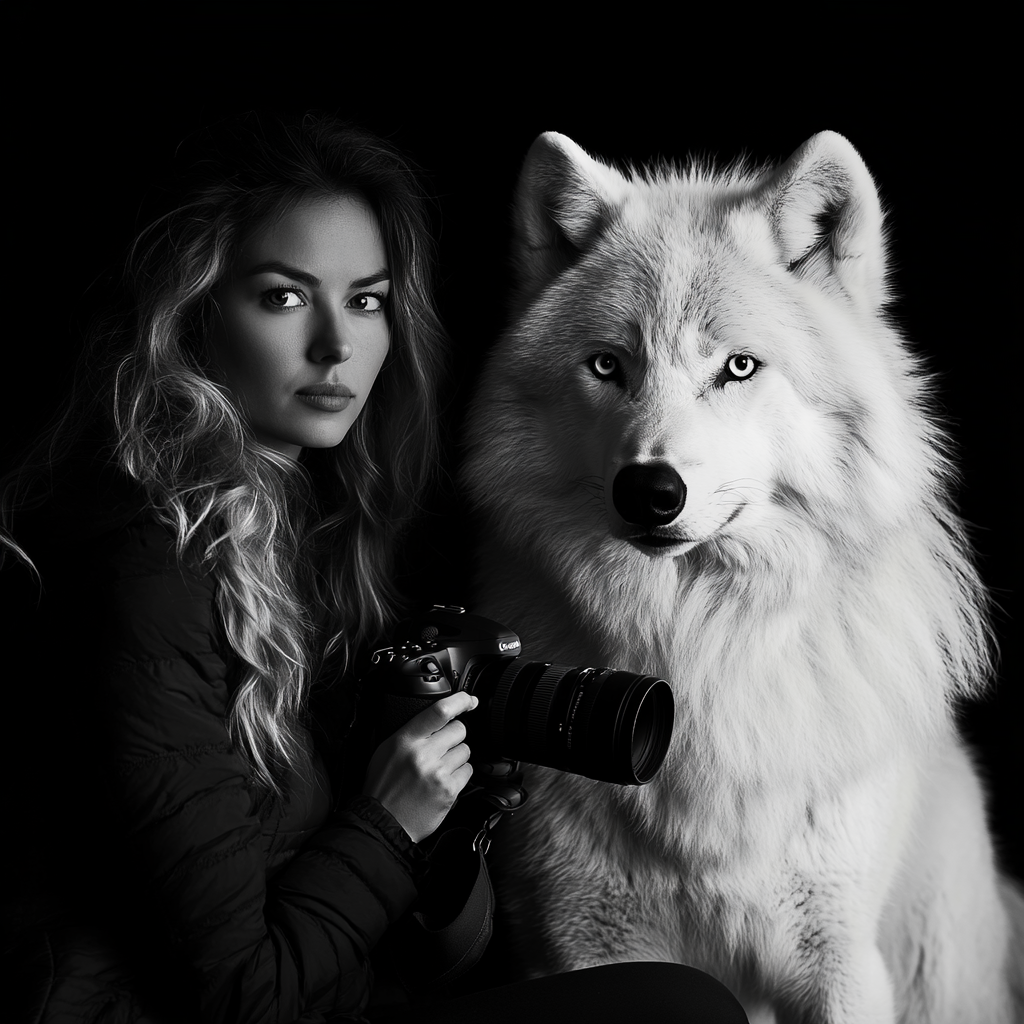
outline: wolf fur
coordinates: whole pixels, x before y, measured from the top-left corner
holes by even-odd
[[[978,776],[954,725],[955,703],[982,690],[990,668],[985,598],[947,494],[951,470],[942,433],[929,411],[929,380],[888,319],[885,232],[877,190],[860,156],[839,134],[816,134],[778,169],[620,171],[594,159],[564,136],[548,132],[532,145],[518,186],[514,216],[515,298],[511,325],[488,358],[469,414],[463,482],[482,519],[476,611],[514,626],[529,657],[657,674],[671,682],[677,707],[672,745],[660,774],[646,787],[619,787],[545,769],[530,770],[531,803],[499,834],[497,871],[500,903],[522,970],[536,976],[627,959],[676,961],[706,969],[738,994],[753,1022],[993,1024],[1024,1020],[1024,900],[996,868]]]

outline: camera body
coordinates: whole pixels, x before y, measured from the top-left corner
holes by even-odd
[[[463,689],[479,697],[479,707],[463,716],[474,764],[521,760],[614,783],[636,785],[648,783],[662,763],[671,737],[674,704],[668,683],[655,677],[603,668],[584,668],[521,660],[521,640],[511,628],[453,606],[438,606],[397,626],[393,644],[374,653],[368,682],[384,697],[382,734],[387,736],[436,700]]]

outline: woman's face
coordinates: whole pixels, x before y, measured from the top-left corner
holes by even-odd
[[[391,281],[384,248],[373,213],[357,198],[333,198],[306,202],[254,232],[243,245],[230,277],[212,294],[220,314],[209,339],[210,355],[259,441],[293,459],[306,447],[333,447],[343,440],[362,408],[389,348],[389,329],[385,311]]]

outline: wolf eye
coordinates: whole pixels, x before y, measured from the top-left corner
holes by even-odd
[[[719,378],[719,383],[724,384],[732,381],[745,380],[752,376],[760,366],[758,360],[746,353],[741,353],[730,356]]]
[[[616,357],[610,353],[604,352],[595,355],[590,358],[589,363],[590,368],[596,377],[603,380],[612,379],[618,375],[620,368],[619,363]]]

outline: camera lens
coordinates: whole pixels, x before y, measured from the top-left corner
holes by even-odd
[[[474,736],[473,743],[483,741],[490,753],[500,757],[542,765],[612,783],[636,785],[646,783],[656,774],[667,752],[673,726],[674,704],[669,685],[657,677],[604,668],[581,668],[517,660],[488,663],[467,685],[481,700],[487,732],[486,738]]]

